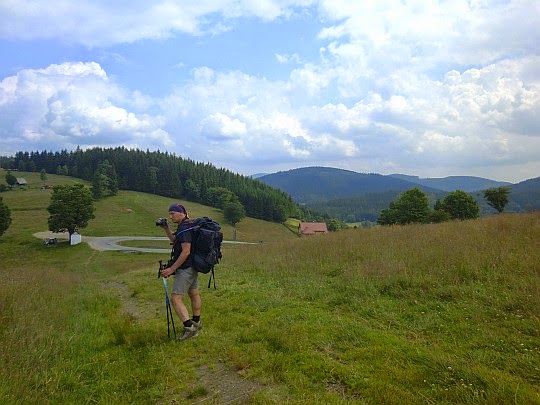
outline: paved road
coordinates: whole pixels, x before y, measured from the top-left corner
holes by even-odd
[[[82,242],[88,243],[90,247],[96,250],[103,251],[112,250],[128,252],[138,252],[161,253],[170,253],[171,249],[169,239],[166,237],[136,236],[124,236],[96,237],[86,236],[82,235]],[[117,243],[129,240],[154,240],[163,241],[165,248],[145,248],[122,246]],[[67,232],[63,233],[53,233],[48,231],[46,232],[39,232],[34,234],[35,237],[45,240],[49,238],[56,238],[60,240],[68,240],[69,236]],[[229,241],[223,241],[223,243],[255,244],[259,243]]]

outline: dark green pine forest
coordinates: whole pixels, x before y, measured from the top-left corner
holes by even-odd
[[[183,158],[167,152],[134,150],[123,147],[114,148],[95,148],[83,150],[53,152],[49,151],[35,152],[17,152],[14,157],[2,158],[2,167],[24,171],[45,171],[46,173],[67,175],[92,182],[98,169],[104,164],[112,166],[119,189],[145,192],[167,197],[195,202],[215,207],[221,207],[216,189],[227,189],[235,195],[244,207],[246,214],[251,217],[276,222],[283,222],[289,217],[311,220],[314,214],[298,206],[288,194],[250,177],[237,174],[222,168],[217,168],[209,163],[202,163]]]

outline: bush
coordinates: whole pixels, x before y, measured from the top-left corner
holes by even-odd
[[[11,212],[9,208],[3,202],[3,200],[0,196],[0,236],[4,234],[4,232],[8,229],[10,225],[12,220],[11,217]]]

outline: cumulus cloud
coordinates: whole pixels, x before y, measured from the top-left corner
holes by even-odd
[[[214,139],[218,141],[225,139],[223,138],[235,139],[247,133],[246,127],[245,123],[236,118],[232,118],[222,113],[216,112],[218,113],[211,114],[207,117],[201,120],[200,130],[204,137],[212,140]]]
[[[540,108],[539,90],[540,80],[531,73],[540,62],[536,56],[522,59],[502,61],[482,68],[448,72],[442,80],[425,80],[401,95],[388,95],[372,92],[349,106],[342,103],[306,104],[298,108],[291,103],[292,82],[273,82],[238,72],[220,73],[208,68],[195,69],[190,82],[162,100],[152,100],[136,94],[131,97],[111,80],[97,63],[69,63],[36,70],[25,70],[0,82],[0,111],[5,118],[2,127],[3,150],[11,150],[26,141],[40,149],[101,145],[118,144],[145,149],[171,149],[196,160],[218,162],[232,166],[239,158],[248,166],[284,164],[306,165],[347,160],[349,165],[382,172],[401,167],[415,167],[419,162],[447,167],[482,166],[503,162],[513,163],[520,158],[534,160],[532,151],[539,150],[540,139],[535,118]],[[156,116],[137,111],[139,104],[148,107],[152,102],[159,112]]]
[[[59,149],[91,146],[96,145],[113,145],[120,144],[145,146],[152,144],[171,146],[170,136],[162,129],[163,121],[158,117],[153,117],[143,113],[137,114],[120,106],[121,100],[128,98],[115,84],[110,81],[105,71],[96,63],[68,63],[50,66],[43,69],[27,69],[19,71],[17,75],[8,77],[0,82],[0,132],[3,138],[0,142],[3,151],[13,153],[18,150],[27,150],[29,145],[38,149]]]
[[[402,170],[417,166],[421,161],[428,167],[439,164],[456,173],[462,167],[473,168],[520,160],[538,162],[533,155],[540,150],[538,120],[532,121],[538,116],[540,81],[529,73],[540,65],[539,57],[527,57],[513,60],[504,60],[479,69],[468,69],[460,73],[454,70],[447,73],[442,81],[425,78],[410,82],[406,91],[398,95],[373,92],[349,107],[343,104],[327,104],[321,107],[312,107],[304,119],[312,132],[326,131],[354,141],[358,156],[374,160],[381,171],[388,172],[397,166],[395,156],[399,156]],[[385,155],[394,156],[391,164],[384,163]],[[519,145],[527,145],[526,149]]]
[[[328,155],[339,156],[354,149],[354,144],[347,140],[341,140],[335,136],[310,130],[303,121],[303,117],[294,110],[289,101],[290,86],[284,82],[273,82],[247,75],[241,72],[219,73],[207,68],[193,71],[193,82],[179,89],[163,101],[162,105],[169,133],[183,133],[184,151],[199,159],[213,159],[221,161],[232,161],[240,157],[251,164],[287,162],[316,160]]]
[[[464,66],[474,64],[487,64],[509,55],[517,55],[537,50],[540,39],[538,5],[533,1],[488,1],[482,2],[463,0],[448,2],[427,2],[423,1],[399,2],[388,0],[358,2],[353,0],[320,0],[319,5],[320,12],[331,21],[336,21],[336,25],[330,25],[319,33],[321,38],[334,40],[337,48],[354,46],[359,48],[370,58],[378,62],[377,66],[388,66],[394,68],[395,64],[382,64],[384,60],[398,62],[407,61],[407,65],[421,69],[433,66],[441,62],[451,62]]]
[[[173,2],[162,0],[150,2],[141,0],[134,0],[127,4],[100,0],[84,0],[73,2],[62,0],[52,0],[45,2],[34,0],[27,0],[22,3],[6,1],[0,3],[0,38],[29,40],[36,39],[57,39],[72,43],[78,43],[93,47],[135,42],[144,39],[160,39],[169,38],[178,33],[201,35],[207,33],[218,34],[231,28],[227,20],[245,17],[254,17],[269,21],[290,15],[297,6],[307,7],[312,2],[308,0],[282,0],[278,1],[266,0],[257,1],[243,0],[206,0],[194,2],[187,0]],[[215,16],[222,16],[217,21]]]
[[[267,153],[276,152],[276,161],[281,157],[275,145],[281,145],[283,153],[302,162],[315,163],[320,160],[369,156],[383,158],[386,154],[397,149],[409,156],[409,163],[419,159],[459,164],[478,165],[501,160],[505,155],[509,159],[518,152],[511,146],[522,124],[518,113],[533,115],[539,105],[535,89],[539,81],[524,85],[521,76],[539,61],[534,58],[523,60],[505,61],[479,69],[470,69],[463,72],[450,71],[442,81],[431,80],[420,82],[405,95],[392,95],[385,97],[378,93],[371,93],[350,107],[343,104],[328,104],[295,109],[287,102],[280,103],[275,100],[287,100],[288,85],[273,86],[269,83],[261,84],[257,79],[240,74],[222,77],[214,72],[205,76],[205,85],[200,81],[185,97],[193,102],[196,94],[213,100],[207,108],[215,114],[214,110],[227,112],[228,121],[221,120],[222,130],[214,129],[215,133],[226,132],[233,118],[242,123],[242,130],[235,139],[247,150],[253,150],[253,139],[262,144]],[[274,100],[268,104],[259,100],[262,92],[262,100]],[[193,105],[205,104],[202,99]],[[226,81],[227,86],[217,84]],[[208,112],[200,111],[201,117]]]
[[[322,22],[314,57],[292,49],[269,49],[271,59],[282,69],[291,68],[280,80],[234,69],[227,70],[203,65],[191,69],[191,76],[164,95],[151,97],[138,90],[126,88],[98,63],[61,63],[38,69],[24,69],[0,81],[0,144],[4,151],[27,150],[30,143],[37,149],[115,144],[152,149],[162,148],[199,161],[208,161],[248,173],[311,165],[335,165],[353,170],[386,173],[398,171],[421,175],[429,167],[432,174],[472,174],[491,176],[489,170],[504,174],[507,167],[520,173],[540,170],[540,48],[540,11],[534,1],[491,1],[413,2],[337,0],[266,0],[261,2],[230,0],[191,2],[131,2],[128,10],[109,2],[97,1],[72,3],[53,0],[53,4],[28,1],[25,13],[8,1],[0,4],[0,37],[14,39],[50,38],[92,46],[104,46],[173,36],[180,32],[195,36],[207,34],[217,35],[233,28],[238,19],[254,17],[265,22],[291,17],[306,8]]]

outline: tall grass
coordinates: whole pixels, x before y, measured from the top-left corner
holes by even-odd
[[[252,356],[248,350],[239,350],[238,367],[246,366],[259,378],[271,377],[290,386],[296,386],[298,379],[318,392],[330,387],[343,394],[342,399],[362,399],[370,403],[433,402],[468,403],[482,402],[501,403],[535,403],[539,402],[540,326],[540,214],[527,215],[503,215],[470,222],[455,222],[437,225],[354,230],[268,248],[263,251],[245,251],[243,257],[233,264],[235,270],[231,275],[239,291],[223,293],[250,299],[231,314],[237,323],[246,326],[236,337],[245,348],[258,348]],[[276,354],[284,357],[276,370]],[[257,356],[268,361],[256,361]]]
[[[358,229],[300,239],[283,226],[253,220],[242,221],[237,228],[249,240],[265,240],[261,245],[224,245],[224,259],[217,269],[217,290],[203,288],[203,331],[198,338],[178,345],[167,340],[163,289],[156,277],[159,255],[93,251],[85,244],[47,247],[31,233],[46,230],[47,191],[31,190],[4,193],[4,200],[13,210],[13,224],[0,241],[0,403],[175,403],[227,403],[239,398],[250,403],[349,403],[382,404],[455,403],[540,404],[540,213],[501,215],[470,221],[428,225]],[[122,193],[98,205],[97,216],[85,232],[100,235],[117,230],[114,234],[154,235],[153,220],[165,210],[169,200],[135,193]],[[230,379],[217,388],[201,370],[215,370],[224,365],[233,374],[216,374],[215,378]],[[195,215],[221,215],[190,203]],[[203,287],[207,276],[200,277]]]

